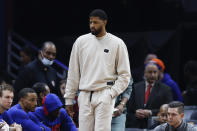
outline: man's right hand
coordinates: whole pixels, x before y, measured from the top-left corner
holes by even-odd
[[[71,118],[73,118],[74,112],[73,105],[66,105],[66,110],[68,114]]]
[[[145,118],[144,110],[142,109],[138,109],[137,111],[136,109],[136,114],[135,114],[137,118],[143,119],[144,118]]]

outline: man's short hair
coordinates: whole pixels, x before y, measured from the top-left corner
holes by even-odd
[[[28,94],[29,93],[36,93],[35,90],[34,90],[31,88],[25,88],[21,89],[18,95],[19,101],[21,98],[25,98]]]
[[[55,46],[55,44],[51,41],[47,41],[43,43],[40,49],[40,50],[44,50],[45,49],[47,45],[51,45]]]
[[[45,92],[46,90],[46,88],[47,84],[45,83],[38,82],[34,84],[32,88],[34,89],[38,96],[39,98],[39,94]]]
[[[5,90],[7,90],[14,93],[14,89],[11,85],[7,84],[3,84],[1,85],[0,86],[0,97],[2,97],[4,89]]]
[[[168,104],[169,108],[178,108],[178,112],[179,114],[184,113],[184,104],[181,102],[177,101],[173,101]]]
[[[107,14],[106,14],[104,10],[100,9],[96,9],[94,10],[90,13],[89,17],[98,17],[103,20],[108,20]]]
[[[67,80],[66,79],[62,79],[60,82],[60,86],[62,84],[66,84],[67,82]]]

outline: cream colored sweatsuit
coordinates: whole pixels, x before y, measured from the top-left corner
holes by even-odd
[[[74,44],[72,50],[70,58],[68,75],[66,89],[65,99],[66,105],[72,104],[72,100],[75,96],[77,91],[80,90],[79,100],[79,131],[110,131],[111,117],[114,105],[114,98],[124,91],[128,86],[131,77],[130,70],[130,66],[127,48],[123,41],[119,38],[109,33],[102,37],[96,37],[90,33],[79,37]],[[114,85],[107,85],[107,83],[112,81],[116,81]],[[96,112],[99,113],[104,112],[102,116],[98,118]],[[90,126],[88,122],[92,119],[92,127],[85,127]],[[90,92],[93,91],[92,100],[90,98]],[[91,113],[88,116],[85,112]],[[103,106],[102,103],[103,102],[107,107]],[[108,105],[105,101],[109,101]],[[96,109],[102,110],[100,112]],[[101,98],[103,97],[106,98],[106,99]],[[95,101],[97,103],[92,103]],[[85,123],[87,121],[88,125]],[[106,119],[103,121],[102,119]],[[83,112],[83,114],[80,113]],[[102,128],[99,127],[102,126]]]

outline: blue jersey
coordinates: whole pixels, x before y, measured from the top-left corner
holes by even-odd
[[[31,116],[34,116],[38,118],[40,122],[44,124],[52,129],[52,131],[60,131],[58,130],[65,131],[77,131],[77,129],[73,122],[69,116],[64,108],[60,108],[62,107],[62,104],[60,100],[57,95],[50,93],[43,99],[42,104],[44,105],[36,108],[35,112],[33,112],[32,111]],[[59,114],[55,119],[52,120],[48,117],[50,117],[50,113],[54,111],[60,107]]]
[[[37,107],[34,113],[33,111],[31,115],[35,115],[40,121],[41,122],[52,129],[52,131],[59,131],[57,130],[66,131],[77,131],[76,127],[73,122],[69,116],[66,112],[64,108],[61,108],[60,111],[60,115],[54,120],[53,121],[49,120],[47,116],[44,112],[43,107]]]
[[[18,123],[16,124],[21,124],[21,125],[23,129],[23,131],[43,131],[43,127],[45,130],[46,131],[51,131],[51,129],[47,127],[43,124],[39,122],[39,120],[35,117],[31,117],[21,108],[20,104],[18,104],[12,107],[8,110],[8,114],[10,114],[14,122]]]
[[[1,114],[0,115],[0,119],[2,119],[9,125],[13,124],[14,122],[11,117],[10,114],[9,115],[7,111],[5,111]]]

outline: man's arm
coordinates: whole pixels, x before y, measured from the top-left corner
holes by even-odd
[[[28,114],[23,111],[19,110],[15,110],[8,112],[10,113],[12,118],[14,118],[14,120],[17,124],[21,124],[21,125],[24,130],[31,131],[45,131],[43,130],[47,131],[51,131],[49,130],[51,129],[45,130],[45,128],[37,124],[29,118]]]
[[[43,129],[46,131],[51,131],[51,129],[42,123],[40,121],[33,112],[29,112],[28,115],[31,120],[38,125]]]
[[[124,110],[124,108],[126,105],[128,100],[129,100],[132,90],[133,79],[131,79],[129,83],[129,85],[127,89],[122,93],[122,98],[118,106],[115,107],[119,110],[113,114],[115,118],[117,116],[118,116],[122,114]]]
[[[80,78],[80,71],[79,58],[77,45],[78,41],[77,39],[73,46],[71,53],[69,64],[68,76],[67,81],[65,94],[64,96],[65,100],[65,104],[68,105],[73,105],[72,100],[75,97],[76,93],[78,90]]]
[[[69,116],[66,112],[65,109],[62,108],[60,111],[61,124],[63,127],[64,131],[77,131],[77,129],[75,125]]]
[[[118,77],[111,89],[111,97],[113,98],[117,96],[123,92],[128,86],[130,79],[131,75],[130,70],[130,65],[128,53],[127,48],[123,41],[121,40],[117,51],[116,58],[116,69]]]
[[[10,125],[14,124],[14,122],[12,118],[9,113],[8,114],[6,110],[3,114],[3,120],[6,121],[7,124]]]

